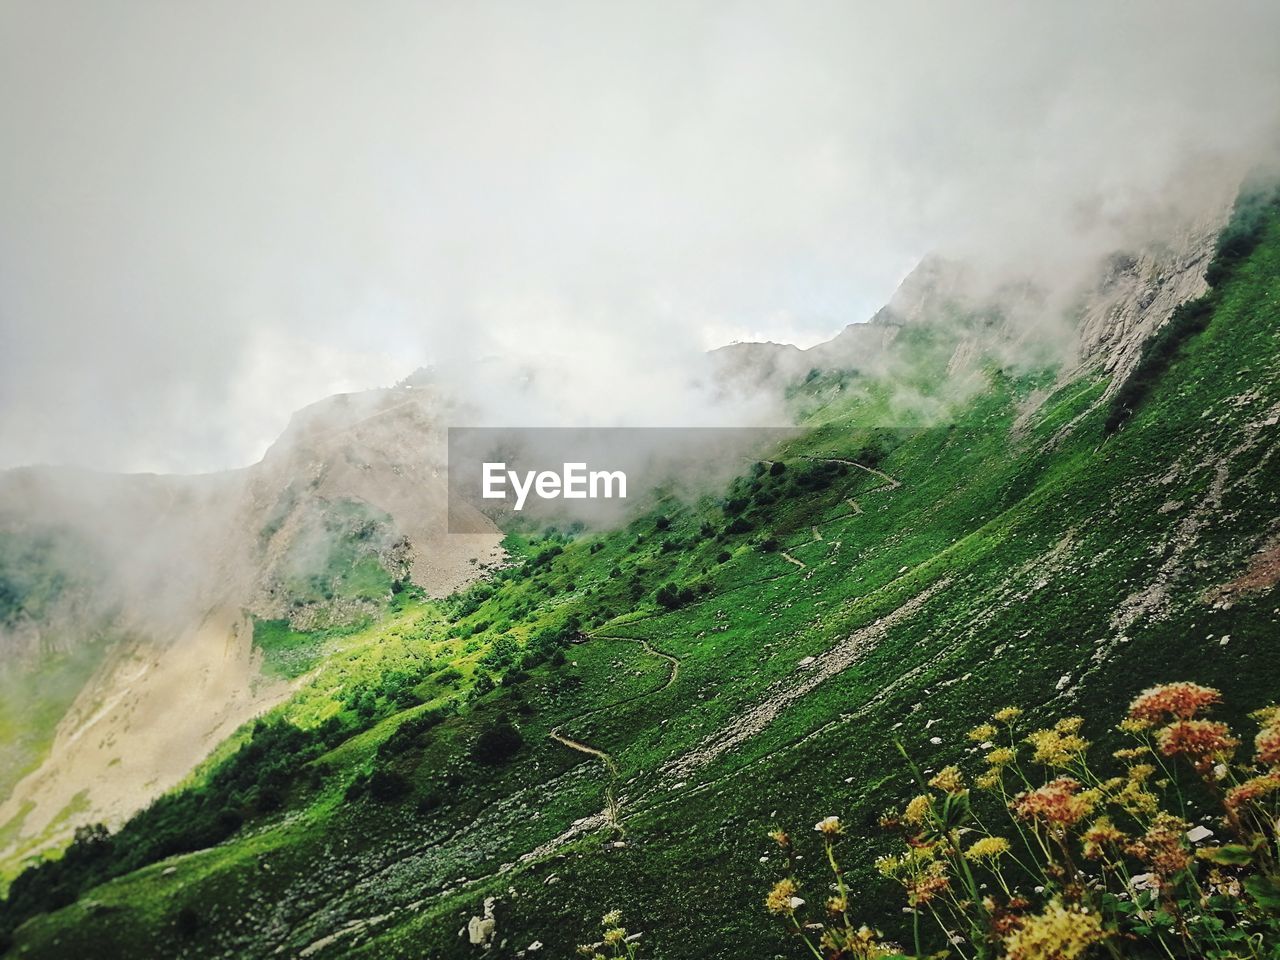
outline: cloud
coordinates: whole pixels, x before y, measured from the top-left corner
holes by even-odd
[[[1274,147],[1280,9],[1273,3],[882,4],[652,3],[204,3],[177,5],[137,1],[106,5],[8,2],[0,11],[0,255],[0,465],[61,460],[119,469],[211,470],[253,461],[299,403],[338,390],[381,385],[423,363],[460,370],[480,358],[549,358],[574,375],[559,400],[620,416],[686,384],[685,359],[720,338],[759,335],[812,342],[871,315],[919,258],[933,251],[1061,277],[1150,226],[1150,211],[1175,199],[1194,209],[1197,189]]]

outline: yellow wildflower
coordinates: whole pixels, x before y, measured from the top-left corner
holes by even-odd
[[[931,798],[927,795],[923,794],[915,797],[908,803],[902,818],[909,824],[918,825],[924,822],[931,809]]]
[[[616,946],[622,944],[626,938],[626,930],[620,927],[616,927],[605,931],[603,935],[603,939],[605,943],[611,946]]]
[[[1256,759],[1260,763],[1272,766],[1280,765],[1280,720],[1272,720],[1269,724],[1263,727],[1255,737],[1255,747]]]
[[[1129,839],[1128,835],[1116,827],[1108,817],[1103,816],[1098,818],[1081,836],[1085,856],[1090,859],[1100,859],[1105,855],[1108,845],[1120,845]]]
[[[1034,750],[1033,757],[1034,762],[1053,767],[1064,767],[1079,759],[1090,743],[1079,736],[1069,726],[1065,729],[1049,728],[1035,731],[1027,736],[1026,741],[1031,744]]]
[[[1016,751],[1007,747],[1001,747],[993,750],[988,753],[985,758],[986,762],[994,767],[1003,767],[1013,762],[1016,758]]]
[[[1110,801],[1132,816],[1139,817],[1149,816],[1155,813],[1159,806],[1159,801],[1157,796],[1146,789],[1142,783],[1136,780],[1130,780],[1120,791],[1110,798]]]
[[[1252,712],[1248,715],[1260,725],[1264,727],[1280,721],[1280,705],[1276,704],[1272,704]]]
[[[1126,775],[1128,781],[1136,783],[1145,783],[1155,772],[1156,768],[1150,764],[1135,764],[1128,768]]]
[[[799,907],[805,902],[797,896],[798,888],[795,882],[789,878],[784,878],[776,883],[765,899],[764,903],[767,910],[772,913],[790,915]]]
[[[981,743],[991,740],[997,735],[998,731],[996,727],[990,723],[984,723],[975,727],[968,732],[968,737],[975,742]]]
[[[1040,914],[1027,917],[1019,927],[1011,932],[1005,940],[1006,955],[1011,960],[1075,960],[1085,955],[1091,946],[1104,940],[1107,936],[1099,916],[1078,907],[1067,907],[1058,901],[1051,901]]]
[[[935,842],[910,847],[907,852],[907,860],[910,864],[917,865],[923,863],[927,863],[937,859],[938,853],[938,844]]]
[[[1149,746],[1143,745],[1136,747],[1119,749],[1113,752],[1113,757],[1122,760],[1132,760],[1150,754],[1151,750]]]
[[[874,861],[874,865],[877,871],[883,876],[889,878],[896,876],[904,866],[904,862],[900,857],[892,855],[885,855],[878,858]]]
[[[958,795],[964,792],[964,780],[960,769],[954,765],[949,765],[940,770],[929,782],[930,786],[952,795]]]
[[[815,824],[814,829],[825,837],[831,839],[841,834],[843,830],[841,823],[838,817],[834,816],[829,816]]]
[[[1000,787],[1002,783],[1002,777],[1001,768],[996,767],[989,770],[978,776],[974,781],[975,787],[981,790],[994,790]]]
[[[996,722],[1008,724],[1019,718],[1023,712],[1021,708],[1013,706],[1009,706],[996,711],[992,717]]]
[[[1007,839],[1001,837],[989,836],[975,841],[963,854],[966,859],[973,861],[989,860],[994,861],[1010,850],[1010,845]]]
[[[1249,715],[1259,724],[1260,729],[1255,738],[1255,754],[1257,762],[1270,766],[1280,765],[1280,705],[1273,704],[1255,711]]]
[[[1077,716],[1073,717],[1062,718],[1056,722],[1053,729],[1062,734],[1066,735],[1078,733],[1082,726],[1084,721],[1082,717]]]

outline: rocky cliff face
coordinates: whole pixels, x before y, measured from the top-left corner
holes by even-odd
[[[1214,254],[1216,239],[1231,215],[1231,201],[1225,198],[1198,217],[1174,228],[1162,241],[1130,253],[1117,254],[1106,262],[1100,281],[1086,299],[1078,324],[1077,367],[1097,367],[1112,377],[1112,389],[1116,389],[1138,361],[1144,341],[1167,320],[1177,306],[1206,292],[1204,273]]]

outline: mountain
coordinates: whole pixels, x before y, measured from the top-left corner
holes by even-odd
[[[848,891],[839,907],[919,955],[970,936],[906,912],[893,858],[932,857],[953,828],[967,839],[1004,807],[978,785],[998,732],[988,719],[1021,707],[1018,775],[1047,777],[1062,805],[1105,804],[1130,781],[1101,772],[1083,800],[1031,755],[1056,745],[1072,764],[1087,738],[1113,764],[1118,712],[1147,686],[1186,678],[1228,694],[1217,715],[1239,732],[1276,697],[1271,660],[1280,607],[1276,490],[1280,488],[1280,207],[1273,191],[1251,191],[1149,247],[1113,258],[1065,306],[1033,281],[989,285],[960,263],[926,260],[883,312],[815,349],[738,344],[711,357],[721,376],[784,392],[802,430],[725,487],[662,502],[616,529],[506,529],[500,567],[472,546],[461,563],[426,563],[440,464],[423,440],[449,416],[422,384],[327,402],[301,414],[260,465],[219,480],[111,480],[112,505],[136,502],[167,540],[198,544],[202,517],[216,562],[184,589],[210,631],[231,630],[207,612],[238,607],[232,646],[278,682],[250,686],[261,714],[213,750],[191,750],[182,784],[112,829],[82,829],[69,847],[14,879],[0,916],[19,957],[452,957],[564,955],[603,936],[598,917],[619,908],[644,957],[802,956],[792,912]],[[1233,936],[1236,905],[1267,925],[1269,888],[1242,873],[1251,850],[1205,848],[1205,879],[1239,888],[1226,904],[1207,895],[1195,908]],[[64,618],[99,617],[107,632],[144,622],[145,599],[171,582],[161,574],[108,583],[121,609],[67,585]],[[28,547],[17,565],[31,580],[9,589],[38,616],[38,569],[59,567],[58,551]],[[921,794],[945,806],[953,826],[902,851]],[[1196,828],[1224,834],[1190,786],[1170,851]],[[1028,899],[1080,885],[1062,866],[1037,881],[1009,880]],[[984,879],[983,896],[1005,902],[1004,878],[976,857],[953,860]],[[1137,956],[1178,922],[1169,915],[1127,934]],[[1037,927],[1010,894],[1002,937]],[[85,520],[75,534],[102,552],[124,549]],[[841,868],[835,892],[820,843],[834,835]],[[1094,929],[1076,908],[1070,933]],[[48,757],[57,757],[71,734],[60,729]],[[1060,847],[1089,867],[1071,838]],[[1022,858],[1037,854],[1024,826]]]
[[[61,468],[20,469],[0,475],[0,541],[12,560],[1,569],[10,603],[0,620],[1,682],[10,693],[3,748],[8,756],[0,821],[8,870],[43,847],[68,842],[75,827],[100,820],[114,825],[178,783],[245,722],[292,695],[297,671],[277,668],[255,637],[255,621],[342,633],[375,618],[400,584],[414,585],[431,595],[447,595],[502,558],[497,535],[446,536],[442,400],[430,391],[407,388],[333,397],[299,412],[260,462],[243,470],[207,476],[115,476]],[[29,553],[48,553],[46,582],[32,585]]]
[[[1047,363],[1066,355],[1062,377],[1075,377],[1100,369],[1118,387],[1136,364],[1145,343],[1179,305],[1202,295],[1206,291],[1205,272],[1233,207],[1233,196],[1210,198],[1195,215],[1172,218],[1158,238],[1130,251],[1117,251],[1088,273],[1086,282],[1073,292],[1075,303],[1063,313],[1040,281],[996,279],[964,263],[935,256],[924,259],[905,279],[888,304],[866,322],[849,324],[832,339],[803,350],[787,344],[739,342],[711,352],[717,374],[730,380],[785,383],[816,370],[855,369],[884,374],[893,359],[893,343],[903,328],[950,317],[957,327],[969,326],[971,335],[960,337],[948,369],[953,375],[974,360],[995,353],[1017,364]]]

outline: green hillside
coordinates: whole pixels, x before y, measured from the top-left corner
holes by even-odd
[[[1273,203],[1250,226],[1251,242],[1234,246],[1191,330],[1159,343],[1118,415],[1099,377],[1060,382],[1057,370],[980,369],[981,388],[960,391],[944,374],[960,330],[948,325],[906,327],[895,345],[910,367],[893,382],[838,372],[812,376],[792,399],[804,413],[804,434],[697,504],[672,499],[620,531],[512,531],[512,565],[463,594],[438,603],[403,590],[375,625],[308,638],[274,624],[259,627],[272,670],[305,678],[299,693],[218,754],[184,791],[161,799],[114,835],[86,830],[64,856],[15,880],[3,910],[15,957],[477,957],[463,930],[494,896],[495,955],[563,956],[600,936],[600,915],[620,907],[647,958],[802,956],[803,948],[761,904],[785,866],[768,832],[779,824],[807,840],[816,821],[837,813],[843,821],[842,863],[858,916],[903,944],[915,936],[899,888],[873,867],[895,844],[877,821],[919,792],[895,740],[926,773],[956,761],[972,776],[983,764],[965,732],[1007,704],[1026,708],[1028,726],[1079,713],[1088,739],[1121,745],[1112,724],[1144,686],[1187,678],[1228,693],[1221,716],[1246,730],[1245,714],[1275,700],[1280,467],[1280,218]],[[816,845],[796,869],[822,900],[825,864]],[[936,926],[923,934],[928,951],[944,946]]]

